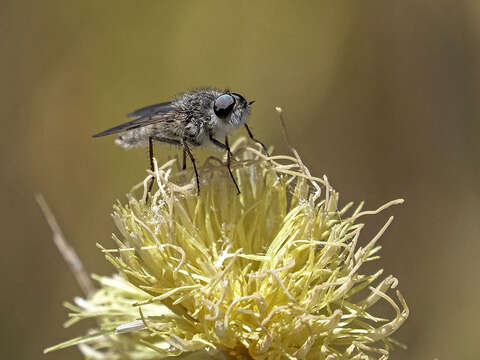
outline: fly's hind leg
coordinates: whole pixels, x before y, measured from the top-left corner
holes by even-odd
[[[151,137],[149,137],[149,151],[150,169],[153,173],[154,171],[154,159],[153,161],[154,156],[153,145],[153,138]],[[146,202],[148,202],[149,198],[149,196],[153,187],[154,182],[155,180],[155,176],[152,175],[152,177],[149,183],[147,192],[146,197]]]
[[[150,170],[154,173],[154,164],[153,157],[154,159],[153,142],[154,140],[157,141],[179,146],[183,144],[180,141],[172,139],[165,138],[154,136],[156,137],[149,137],[149,148]],[[148,202],[149,196],[153,187],[153,185],[155,181],[155,176],[153,176],[149,183],[146,198],[146,202]],[[184,163],[185,165],[185,160]]]

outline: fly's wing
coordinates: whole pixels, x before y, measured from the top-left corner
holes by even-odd
[[[158,113],[163,113],[168,112],[174,109],[172,105],[173,103],[174,102],[170,101],[144,107],[134,111],[128,114],[127,115],[128,118],[136,118],[140,117],[151,116]]]
[[[95,137],[99,137],[127,131],[153,124],[157,123],[168,118],[170,114],[173,115],[172,110],[174,110],[173,102],[165,102],[161,103],[152,105],[139,109],[128,114],[127,117],[135,119],[99,133],[92,136]]]

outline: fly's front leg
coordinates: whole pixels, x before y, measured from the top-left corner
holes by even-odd
[[[247,124],[244,125],[247,131],[250,138],[255,142],[261,145],[265,154],[268,156],[270,156],[266,147],[263,143],[255,138],[252,133]]]

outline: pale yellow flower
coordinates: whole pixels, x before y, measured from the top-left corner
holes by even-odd
[[[257,149],[248,147],[245,139],[241,139],[232,148],[237,159],[232,166],[242,192],[238,197],[225,166],[213,158],[208,159],[200,168],[201,192],[197,197],[192,171],[179,171],[174,159],[154,171],[158,189],[146,203],[146,188],[151,175],[128,195],[128,204],[115,204],[113,218],[119,232],[114,238],[117,249],[100,248],[118,272],[112,276],[95,276],[100,288],[88,299],[78,298],[67,307],[72,311],[69,325],[81,319],[94,318],[99,326],[89,334],[48,349],[53,350],[77,344],[87,359],[160,359],[168,356],[261,359],[387,359],[394,342],[389,336],[400,327],[408,316],[408,308],[400,292],[396,292],[397,302],[386,293],[397,286],[397,279],[390,275],[380,280],[383,270],[370,274],[361,274],[361,264],[377,258],[379,239],[391,222],[391,217],[372,240],[364,241],[360,236],[363,225],[358,220],[404,201],[394,200],[374,211],[362,211],[363,203],[354,208],[352,202],[339,209],[339,196],[326,179],[313,178],[298,156],[265,156]],[[372,307],[379,300],[388,302],[396,312],[392,320],[382,319],[372,314]],[[139,200],[135,195],[143,187],[143,195]]]

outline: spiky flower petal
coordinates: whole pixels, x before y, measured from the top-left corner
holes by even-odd
[[[136,188],[128,197],[128,204],[115,204],[113,218],[120,234],[114,238],[118,248],[102,250],[119,273],[112,276],[95,276],[100,288],[88,299],[76,299],[75,305],[67,305],[72,312],[69,324],[85,318],[95,318],[99,325],[90,335],[69,341],[51,349],[77,344],[88,359],[158,359],[169,356],[188,355],[226,358],[267,359],[354,359],[387,358],[392,346],[390,335],[402,325],[408,315],[407,305],[397,290],[397,303],[386,292],[398,285],[393,275],[380,280],[382,269],[373,274],[361,274],[361,264],[376,258],[380,248],[377,242],[391,222],[391,217],[374,238],[365,243],[360,237],[363,224],[358,222],[362,216],[375,214],[392,205],[401,204],[402,200],[393,201],[374,211],[362,211],[363,203],[353,209],[351,202],[339,210],[339,196],[325,179],[313,178],[298,156],[265,156],[241,139],[233,147],[237,160],[233,166],[242,193],[237,197],[225,166],[211,157],[200,169],[201,193],[197,197],[191,172],[177,171],[174,159],[160,167],[143,182],[144,194],[139,200],[134,195]],[[396,312],[391,320],[376,317],[370,310],[378,300],[388,301]],[[153,175],[159,187],[149,201],[145,201],[147,184]]]

